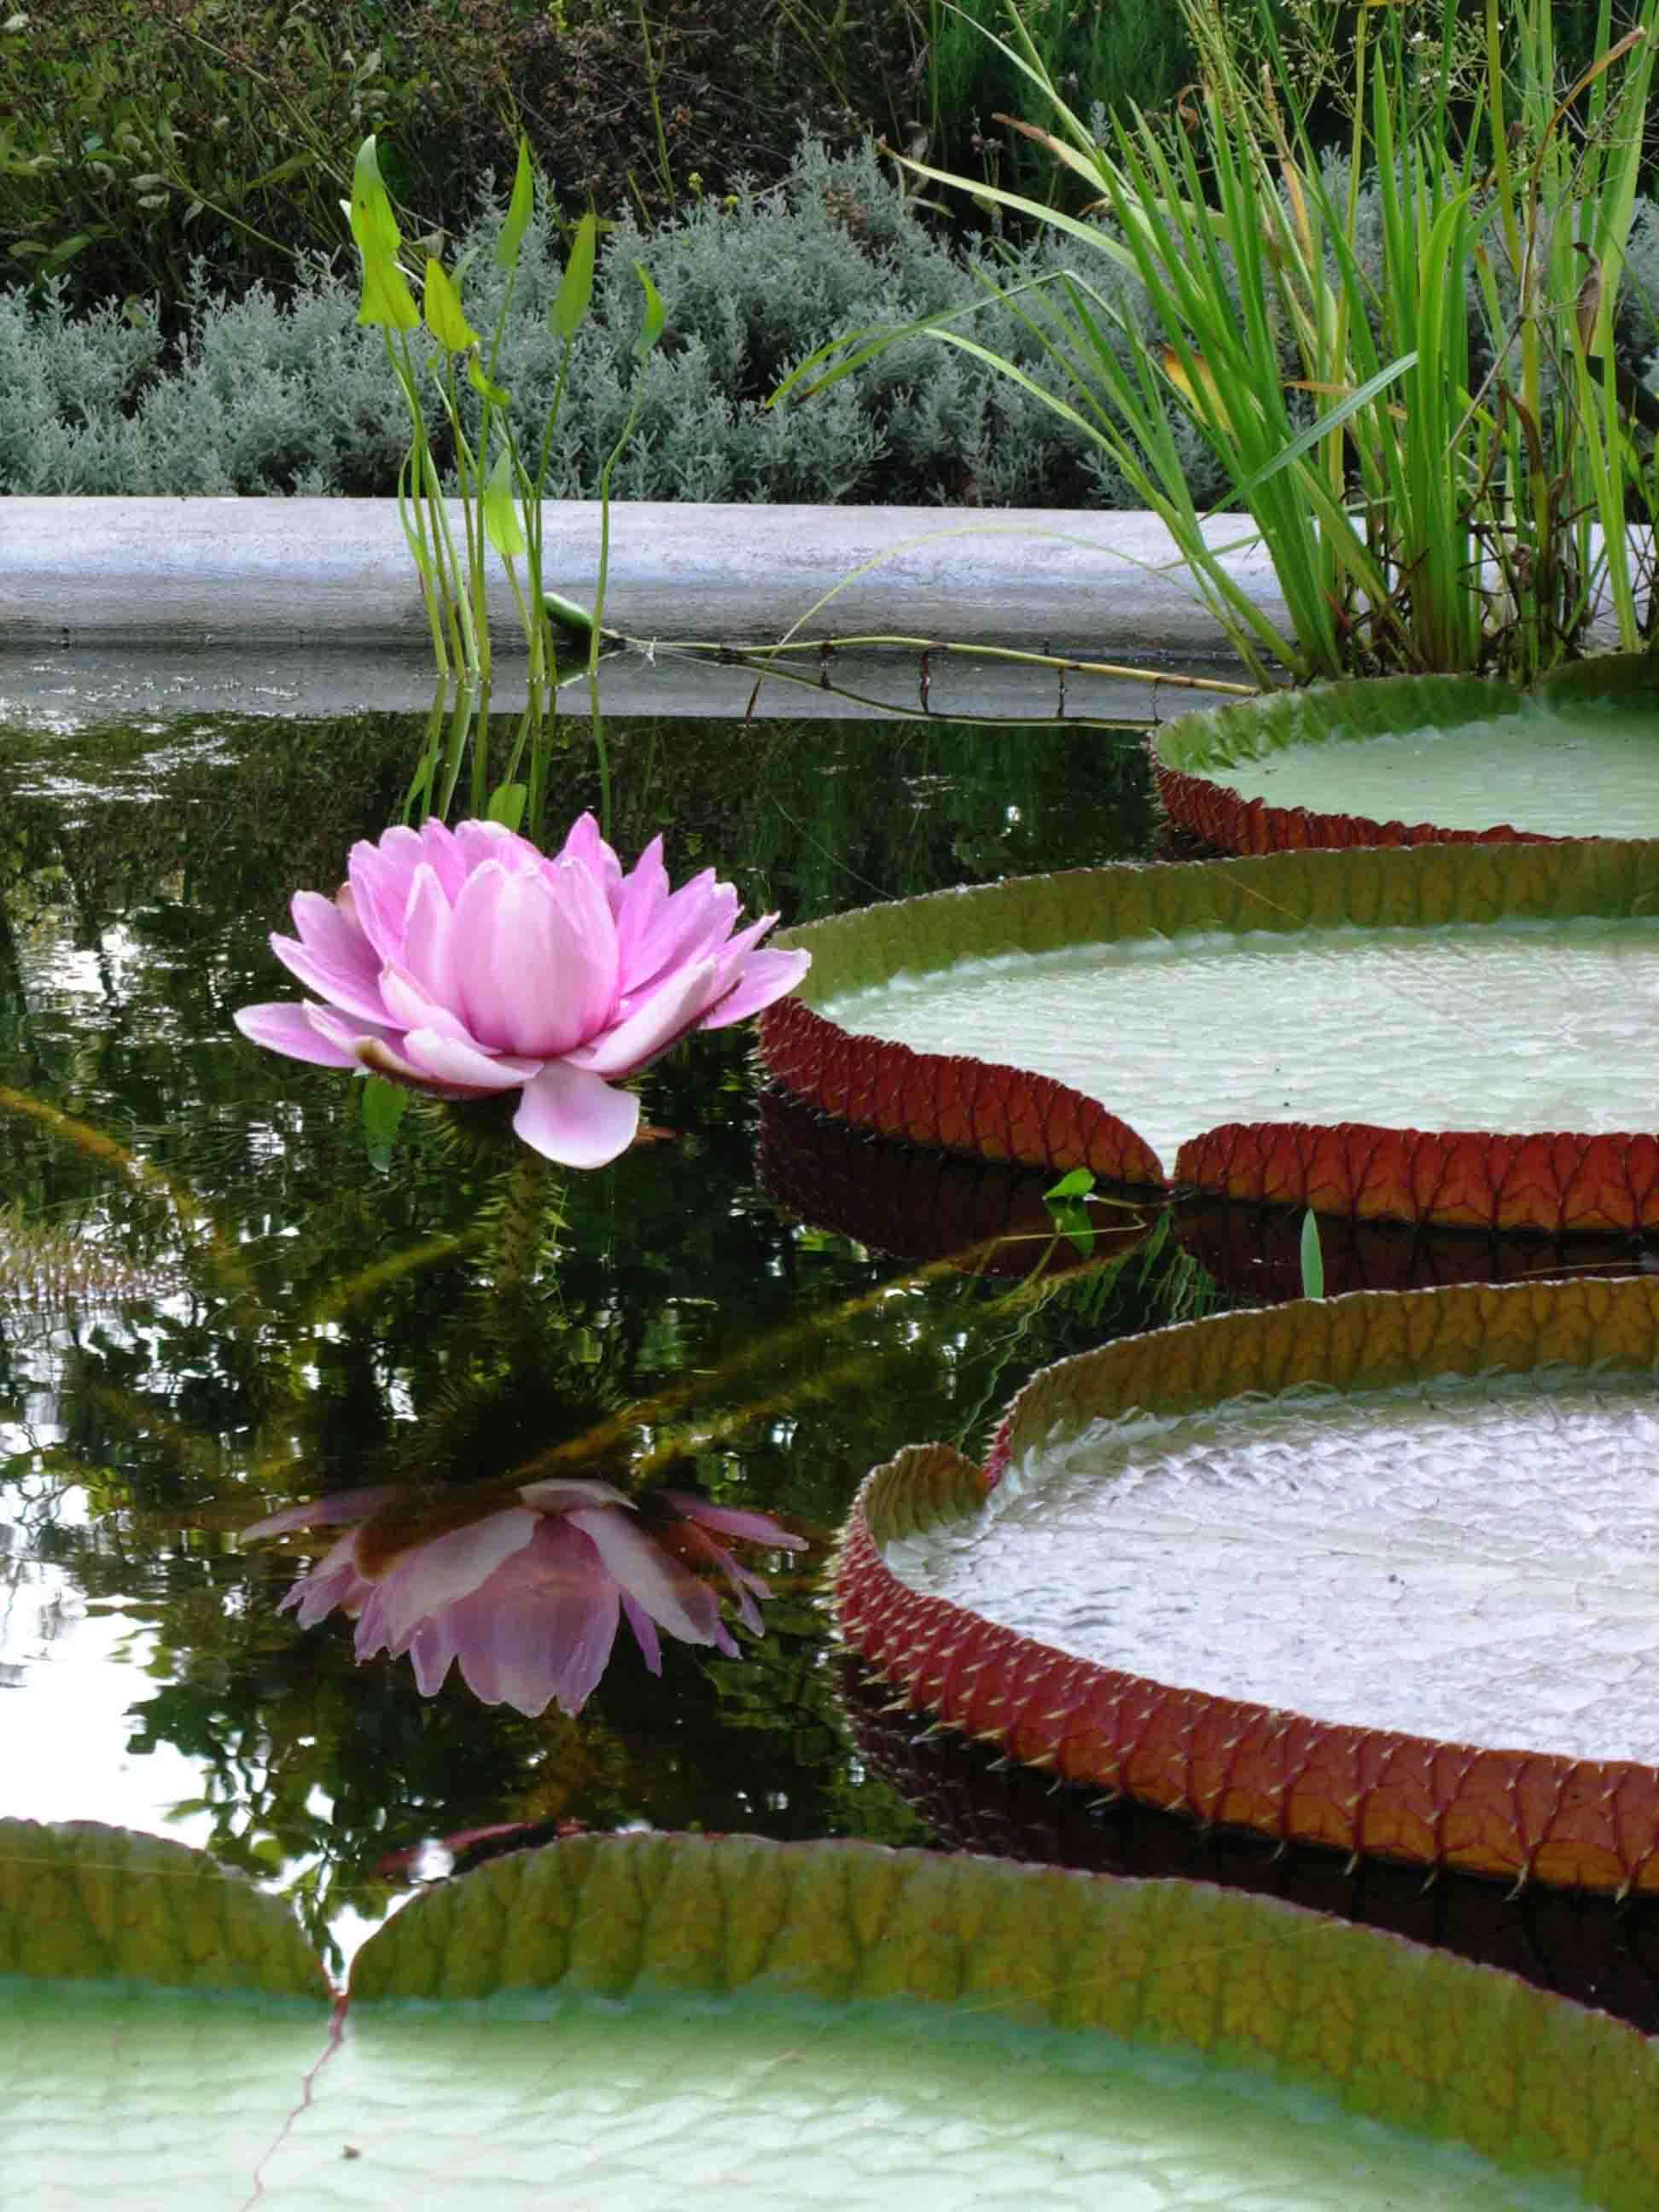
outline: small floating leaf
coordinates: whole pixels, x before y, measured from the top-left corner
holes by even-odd
[[[487,818],[502,824],[511,830],[517,830],[523,818],[527,796],[527,786],[521,782],[510,782],[499,785],[491,796],[487,811]]]
[[[499,453],[487,483],[483,501],[486,532],[493,549],[505,559],[520,556],[526,551],[526,539],[517,509],[510,456],[504,449]]]
[[[504,408],[510,404],[511,394],[505,387],[491,380],[485,373],[476,351],[469,356],[467,372],[469,383],[478,394],[497,408]]]
[[[645,307],[641,331],[633,349],[635,359],[642,363],[661,337],[665,323],[665,312],[662,300],[643,264],[636,260],[634,264],[636,275],[645,294]]]
[[[362,282],[357,319],[359,325],[412,331],[420,325],[421,315],[398,262],[401,235],[379,170],[374,137],[372,133],[361,145],[355,166],[352,197],[348,210],[349,223],[362,263]]]
[[[408,1106],[410,1094],[405,1087],[371,1073],[362,1085],[362,1120],[371,1162],[382,1173],[389,1164],[395,1139]]]
[[[1303,1294],[1310,1300],[1322,1298],[1325,1292],[1325,1273],[1318,1217],[1311,1208],[1304,1212],[1300,1237],[1300,1260]]]

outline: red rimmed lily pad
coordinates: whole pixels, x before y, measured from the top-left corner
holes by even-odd
[[[1276,1899],[1453,1953],[1614,2015],[1650,2036],[1659,2035],[1659,1986],[1652,1966],[1659,1944],[1659,1899],[1513,1883],[1443,1869],[1426,1881],[1421,1867],[1287,1842],[1246,1829],[1196,1821],[1121,1795],[1056,1784],[1048,1771],[1025,1767],[921,1713],[899,1708],[889,1685],[846,1653],[838,1666],[836,1696],[861,1762],[891,1785],[921,1817],[939,1845],[998,1858],[1078,1868],[1125,1878],[1199,1881]]]
[[[916,1706],[1044,1770],[1211,1821],[1434,1867],[1620,1892],[1659,1888],[1659,1287],[1648,1280],[1382,1293],[1213,1317],[1120,1342],[1046,1371],[1016,1399],[985,1470],[945,1446],[913,1447],[867,1479],[846,1531],[836,1574],[836,1609],[848,1644]]]
[[[583,1838],[509,1856],[422,1894],[364,1945],[340,2009],[204,1997],[159,1972],[154,1987],[36,1978],[13,1984],[0,2041],[9,2089],[7,2185],[20,2199],[138,2207],[406,2203],[485,2212],[528,2202],[762,2209],[1037,2204],[1066,2212],[1133,2203],[1291,2205],[1313,2212],[1536,2212],[1571,2204],[1646,2212],[1659,2189],[1659,2051],[1628,2028],[1484,1968],[1273,1902],[1182,1882],[1131,1882],[862,1844],[642,1835]],[[6,1824],[0,1843],[52,1867],[54,1832]],[[154,1883],[141,1881],[129,1918],[155,1912]]]
[[[1151,745],[1162,803],[1176,824],[1223,851],[1242,854],[1332,847],[1413,845],[1431,842],[1508,842],[1578,836],[1659,836],[1659,676],[1645,656],[1593,660],[1556,673],[1528,694],[1468,677],[1394,678],[1315,687],[1194,714],[1159,729]]]
[[[762,1016],[762,1054],[780,1082],[832,1115],[884,1134],[1136,1186],[1165,1178],[1218,1196],[1313,1206],[1332,1214],[1547,1233],[1631,1231],[1659,1223],[1659,1141],[1649,1065],[1659,988],[1659,842],[1612,841],[1280,854],[1217,863],[1111,867],[1024,879],[865,909],[794,932],[815,958],[800,993]]]

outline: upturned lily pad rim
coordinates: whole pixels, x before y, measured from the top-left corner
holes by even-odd
[[[1659,1892],[1659,1767],[1482,1748],[1315,1719],[1194,1686],[1165,1684],[1066,1654],[905,1583],[887,1564],[884,1547],[918,1531],[974,1517],[1012,1457],[1028,1446],[1129,1412],[1179,1414],[1254,1390],[1271,1395],[1312,1382],[1346,1390],[1384,1388],[1437,1374],[1521,1373],[1555,1361],[1659,1375],[1659,1284],[1645,1279],[1352,1294],[1204,1318],[1121,1340],[1044,1370],[1013,1399],[983,1469],[946,1445],[909,1446],[866,1479],[843,1534],[834,1573],[835,1608],[842,1636],[910,1705],[1034,1767],[1194,1817],[1348,1852],[1620,1894]]]
[[[1547,843],[1563,841],[1497,819],[1480,829],[1441,827],[1429,819],[1383,818],[1243,796],[1227,781],[1227,769],[1295,745],[1322,741],[1335,745],[1474,721],[1521,718],[1527,699],[1591,698],[1642,693],[1659,697],[1659,672],[1649,655],[1607,655],[1553,670],[1528,692],[1486,678],[1442,675],[1399,676],[1322,684],[1198,712],[1158,726],[1147,741],[1161,802],[1173,823],[1212,846],[1237,855],[1333,848],[1415,846],[1425,843]]]
[[[1359,853],[1317,850],[1196,861],[1121,862],[930,893],[848,911],[777,933],[778,946],[810,948],[814,962],[793,997],[814,1011],[835,998],[882,984],[903,973],[927,973],[965,959],[1057,951],[1079,943],[1164,937],[1182,932],[1294,932],[1306,927],[1426,926],[1510,919],[1618,918],[1659,909],[1659,840],[1545,840],[1522,849],[1445,847]]]
[[[1220,2069],[1219,2082],[1255,2079],[1434,2141],[1465,2145],[1506,2173],[1581,2188],[1610,2212],[1644,2212],[1659,2190],[1659,2048],[1620,2023],[1467,1961],[1273,1900],[1188,1882],[1142,1881],[847,1841],[781,1844],[752,1837],[584,1836],[504,1857],[419,1896],[366,1942],[354,1967],[350,2006],[384,2046],[410,2009],[463,2018],[483,2008],[570,2033],[571,2008],[696,2004],[714,2034],[725,2005],[811,2014],[815,2007],[918,2024],[945,2041],[1040,2038],[1049,2063],[1086,2073],[1122,2047],[1178,2055]],[[129,1876],[81,1898],[112,1966],[143,1966],[155,1925],[174,1925],[163,1887],[184,1876],[241,1929],[243,1950],[268,1948],[273,1902],[199,1852],[91,1823],[64,1830],[0,1822],[0,1851],[27,1843],[36,1871],[72,1886],[94,1865]],[[21,1879],[0,1896],[0,1953],[15,1954],[30,1900]],[[338,2032],[318,2005],[319,2038]]]
[[[1526,919],[1623,918],[1659,913],[1659,840],[1577,840],[1555,842],[1432,843],[1392,850],[1306,850],[1200,862],[1111,865],[944,892],[857,909],[784,933],[778,944],[810,948],[814,963],[797,992],[761,1014],[760,1051],[769,1073],[786,1088],[838,1120],[910,1141],[1065,1171],[1077,1166],[1131,1190],[1168,1187],[1158,1156],[1109,1106],[1050,1078],[1008,1065],[925,1052],[842,1030],[821,1010],[841,996],[970,960],[1189,932],[1289,933],[1306,927],[1435,926]],[[1659,1224],[1659,1139],[1653,1133],[1531,1134],[1267,1121],[1224,1124],[1188,1138],[1175,1162],[1174,1185],[1218,1196],[1308,1206],[1337,1215],[1501,1230],[1632,1231]]]

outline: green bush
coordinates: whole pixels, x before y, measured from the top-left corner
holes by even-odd
[[[659,216],[701,189],[719,195],[748,175],[769,183],[787,173],[804,125],[854,142],[860,131],[849,101],[873,111],[890,64],[905,64],[915,52],[909,0],[870,0],[819,16],[805,0],[757,11],[745,0],[702,0],[662,13],[653,0],[649,70],[634,0],[0,0],[0,279],[66,276],[78,300],[156,295],[169,332],[194,259],[204,259],[227,289],[290,282],[296,255],[343,240],[338,199],[349,191],[351,154],[367,130],[379,130],[396,152],[387,179],[418,227],[459,228],[487,173],[510,174],[522,127],[541,173],[564,205]]]
[[[1023,0],[1021,14],[1055,82],[1073,106],[1097,103],[1109,112],[1131,101],[1149,111],[1166,106],[1196,71],[1192,50],[1170,0]],[[992,41],[1008,37],[1006,0],[933,0],[930,54],[932,156],[945,166],[974,170],[974,135],[994,136],[996,113],[1008,113],[1048,130],[1053,120],[1036,91]],[[1007,148],[1023,185],[1045,191],[1053,165],[1017,137]]]
[[[372,38],[357,38],[350,0],[338,10],[283,0],[66,0],[35,9],[26,0],[0,28],[0,252],[17,276],[67,275],[80,297],[182,293],[193,257],[204,257],[234,281],[285,276],[295,249],[338,234],[338,196],[350,188],[345,149],[377,125],[402,129],[413,121],[422,88],[388,76]]]

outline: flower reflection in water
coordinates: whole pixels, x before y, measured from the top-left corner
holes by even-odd
[[[661,1671],[659,1632],[738,1655],[716,1592],[695,1570],[712,1570],[726,1582],[744,1624],[757,1632],[768,1584],[735,1559],[723,1538],[793,1552],[805,1544],[764,1513],[718,1507],[690,1493],[659,1490],[635,1501],[603,1480],[555,1480],[465,1492],[432,1503],[396,1486],[356,1490],[280,1510],[243,1531],[244,1541],[313,1528],[351,1524],[319,1563],[295,1582],[282,1602],[307,1628],[337,1608],[356,1619],[356,1656],[410,1656],[422,1694],[436,1693],[453,1661],[477,1698],[538,1717],[553,1702],[574,1716],[595,1688],[611,1655],[620,1616],[625,1615],[648,1668]]]

